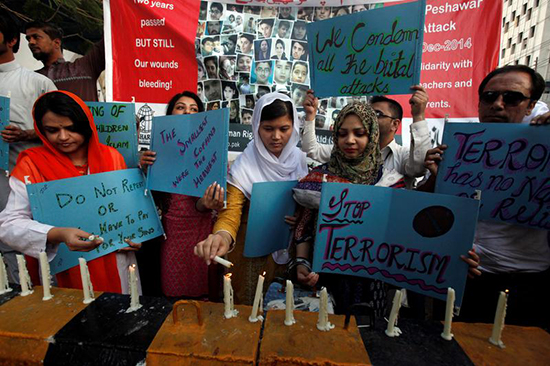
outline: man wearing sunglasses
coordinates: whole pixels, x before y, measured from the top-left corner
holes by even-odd
[[[380,131],[380,147],[385,170],[394,170],[405,177],[406,186],[410,189],[414,187],[415,177],[422,177],[426,172],[424,161],[427,152],[431,147],[431,141],[430,134],[424,114],[428,100],[428,95],[423,87],[417,85],[410,88],[414,91],[409,101],[414,122],[411,125],[411,139],[410,148],[399,145],[394,139],[397,132],[403,116],[403,109],[399,103],[387,97],[377,96],[372,98],[371,105],[377,115]],[[328,162],[332,151],[332,145],[322,145],[317,143],[314,124],[318,101],[310,89],[304,102],[304,109],[306,113],[302,138],[302,149],[308,157],[320,162]]]
[[[523,65],[510,65],[496,69],[489,73],[481,83],[478,90],[479,100],[478,108],[479,118],[480,122],[490,122],[521,123],[526,116],[530,116],[538,100],[541,97],[545,87],[545,82],[541,75],[527,66]],[[531,123],[536,124],[541,124],[548,123],[548,114],[534,117]]]
[[[537,308],[539,290],[547,287],[550,282],[550,249],[548,245],[548,232],[510,224],[479,221],[474,242],[476,250],[480,258],[480,269],[483,275],[467,284],[467,299],[478,304],[495,303],[499,290],[508,288],[511,292],[508,306],[507,323],[526,325],[550,326],[548,316],[545,309],[548,305],[544,303]],[[545,89],[545,82],[541,75],[529,67],[522,65],[511,65],[494,70],[485,77],[478,89],[479,99],[478,110],[480,122],[521,123],[525,116],[529,116]],[[531,124],[548,124],[550,113],[533,117]],[[490,321],[495,309],[483,306],[484,313],[478,313]],[[468,312],[464,316],[472,315],[471,321],[479,319]],[[471,313],[482,310],[476,306]]]
[[[481,276],[467,282],[459,320],[463,321],[482,322],[489,323],[493,321],[495,308],[500,291],[509,290],[506,324],[511,324],[550,327],[546,289],[550,281],[550,249],[548,243],[548,231],[534,229],[522,226],[479,220],[477,225],[474,243],[475,250],[479,257]],[[478,113],[480,122],[491,123],[521,123],[526,116],[530,116],[535,105],[545,89],[545,82],[541,75],[529,67],[522,65],[511,65],[494,70],[485,77],[478,89]],[[440,161],[444,148],[438,147],[428,152],[427,160]],[[550,124],[550,112],[532,118],[531,124]],[[430,169],[432,173],[437,173],[437,169]],[[541,288],[544,293],[541,298]]]

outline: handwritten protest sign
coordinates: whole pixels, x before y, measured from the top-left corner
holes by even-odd
[[[123,240],[127,238],[135,242],[142,242],[164,234],[152,197],[144,194],[145,181],[140,169],[128,169],[40,183],[27,186],[33,218],[40,222],[59,227],[75,227],[104,238],[104,243],[96,249],[89,252],[71,252],[65,244],[60,246],[54,259],[50,264],[53,273],[57,273],[78,265],[78,258],[83,257],[88,260],[94,259],[128,246]]]
[[[244,252],[244,257],[258,257],[267,255],[279,250],[288,248],[291,233],[289,226],[284,220],[284,216],[290,216],[294,215],[296,204],[293,198],[293,193],[292,189],[296,186],[297,181],[287,181],[283,182],[270,182],[254,183],[252,191],[247,228]]]
[[[10,98],[0,96],[0,131],[4,129],[9,123],[9,114]],[[0,169],[9,170],[9,144],[0,137]]]
[[[227,173],[227,165],[229,110],[225,108],[196,114],[176,115],[157,117],[153,118],[151,149],[156,152],[156,160],[150,169],[147,180],[147,189],[193,196],[201,197],[208,186],[214,182],[218,182],[222,187],[226,187]]]
[[[440,299],[445,299],[448,286],[456,290],[456,306],[461,304],[468,267],[459,257],[472,248],[479,202],[473,199],[380,187],[326,182],[323,186],[316,235],[313,266],[313,271],[368,277],[380,280]]]
[[[137,133],[135,115],[135,108],[133,103],[114,103],[92,102],[86,102],[93,115],[100,142],[117,149],[123,156],[128,168],[133,168],[138,166],[138,158]]]
[[[318,97],[325,97],[342,95],[357,96],[361,95],[400,94],[410,93],[410,86],[419,83],[421,62],[426,1],[420,1],[367,11],[307,24],[307,35],[310,58],[310,65],[312,82],[311,87]]]
[[[443,137],[443,143],[449,145],[444,155],[444,159],[440,165],[436,182],[436,192],[473,198],[476,190],[481,190],[481,202],[479,218],[483,220],[498,221],[526,226],[550,231],[550,126],[535,126],[507,123],[451,123],[446,125]]]

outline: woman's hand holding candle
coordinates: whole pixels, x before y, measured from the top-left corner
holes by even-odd
[[[221,257],[225,255],[229,250],[231,244],[233,240],[230,235],[226,232],[221,231],[214,234],[210,234],[206,239],[200,242],[195,246],[194,251],[195,255],[199,257],[204,259],[208,265],[210,264],[216,255]]]
[[[47,236],[47,241],[54,244],[65,243],[71,251],[80,251],[87,252],[93,250],[103,243],[103,239],[96,237],[93,241],[86,240],[91,234],[77,228],[55,227],[48,231]]]

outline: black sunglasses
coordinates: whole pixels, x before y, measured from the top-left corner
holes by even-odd
[[[397,119],[397,118],[384,114],[380,111],[378,110],[374,110],[375,114],[378,117],[376,118],[386,117],[392,119]]]
[[[487,104],[491,104],[495,102],[501,94],[505,104],[512,106],[517,106],[522,102],[527,99],[532,99],[524,95],[523,93],[515,91],[487,91],[480,94],[480,102]]]

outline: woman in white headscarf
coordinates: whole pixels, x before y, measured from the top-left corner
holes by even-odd
[[[229,253],[229,258],[235,265],[232,269],[232,279],[235,301],[242,304],[251,304],[253,300],[258,274],[266,271],[266,285],[270,283],[278,271],[286,269],[276,264],[271,255],[257,258],[245,258],[243,254],[250,201],[253,183],[295,180],[305,176],[308,172],[305,155],[296,146],[299,140],[298,116],[292,101],[288,96],[278,93],[265,94],[257,103],[254,110],[252,123],[254,138],[233,164],[228,177],[227,198],[227,208],[222,210],[210,236],[195,247],[195,254],[205,259],[209,265],[216,255],[221,256]]]

